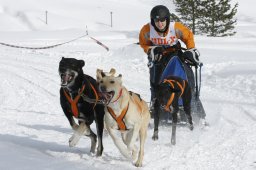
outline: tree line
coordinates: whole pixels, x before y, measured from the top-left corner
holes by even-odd
[[[232,36],[237,32],[234,30],[237,20],[235,16],[237,12],[238,2],[232,8],[229,0],[172,0],[176,7],[176,11],[179,15],[171,14],[171,18],[174,20],[179,21],[186,25],[191,29],[194,34],[203,34],[209,36]]]

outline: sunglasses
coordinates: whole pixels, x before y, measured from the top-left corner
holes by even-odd
[[[166,18],[158,18],[153,20],[155,21],[153,22],[157,22],[156,23],[160,21],[161,22],[167,21],[166,20]]]

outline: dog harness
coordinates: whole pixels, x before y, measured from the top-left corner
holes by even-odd
[[[185,80],[183,80],[183,85],[181,85],[178,81],[174,80],[170,80],[166,79],[164,81],[165,84],[166,82],[170,84],[173,89],[174,87],[174,83],[176,83],[180,89],[181,91],[181,93],[179,97],[181,97],[184,91],[185,87]],[[165,107],[164,106],[165,111],[171,112],[170,107],[171,103],[172,104],[175,94],[176,93],[172,93]]]
[[[98,93],[97,92],[93,85],[90,83],[90,85],[92,89],[94,92],[95,96],[95,100],[94,107],[96,106],[97,102],[99,99]]]
[[[107,107],[107,109],[110,114],[113,118],[115,121],[116,119],[116,121],[118,125],[118,130],[119,130],[123,131],[128,130],[125,124],[124,120],[123,120],[127,112],[129,107],[129,102],[126,107],[121,111],[121,114],[117,117],[112,108],[111,107]]]
[[[74,117],[78,118],[79,114],[79,113],[78,109],[77,104],[81,96],[82,95],[85,88],[85,83],[82,87],[82,88],[78,93],[78,94],[74,99],[73,101],[72,99],[64,89],[64,94],[66,97],[69,103],[70,103],[71,109],[72,112]],[[91,83],[90,84],[90,85],[92,89],[94,92],[96,98],[96,102],[98,99],[98,95],[95,89]],[[94,106],[94,108],[96,104],[95,102]]]

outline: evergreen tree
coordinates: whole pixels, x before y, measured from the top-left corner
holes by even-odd
[[[235,34],[237,32],[233,31],[234,27],[235,24],[237,20],[234,17],[237,11],[238,3],[236,3],[234,7],[231,10],[230,0],[204,0],[206,1],[201,1],[200,6],[202,6],[201,10],[200,11],[200,19],[198,23],[198,26],[202,33],[206,33],[209,36],[230,36]]]
[[[196,27],[199,17],[200,17],[199,12],[200,12],[199,3],[200,0],[173,0],[173,1],[176,6],[176,10],[175,10],[180,16],[180,20],[191,29],[194,34],[198,32],[198,29]]]
[[[205,34],[209,36],[230,36],[235,34],[234,27],[237,20],[233,18],[237,12],[238,2],[231,10],[230,0],[172,0],[176,6],[176,11],[179,15],[180,20],[191,29],[194,34]]]

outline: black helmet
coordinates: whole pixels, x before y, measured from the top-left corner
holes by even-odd
[[[168,29],[170,21],[170,14],[169,10],[166,6],[160,5],[158,5],[156,6],[152,9],[150,13],[151,23],[158,32],[164,32]],[[155,25],[154,19],[166,19],[167,23],[166,28],[164,30],[160,31]]]

